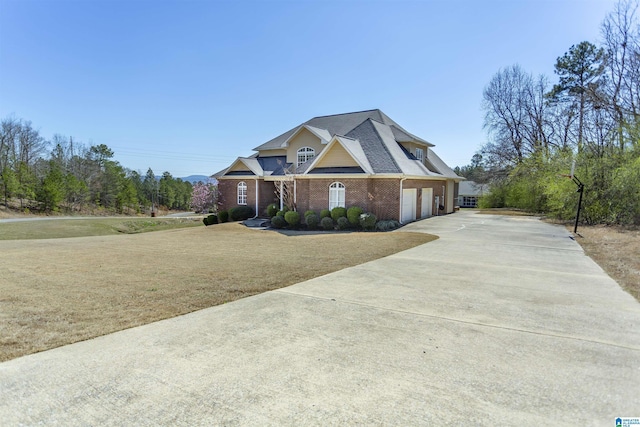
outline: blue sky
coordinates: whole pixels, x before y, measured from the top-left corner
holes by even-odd
[[[178,177],[194,174],[211,174],[229,165],[236,157],[251,155],[254,147],[315,116],[379,108],[411,132],[435,144],[435,151],[451,166],[468,164],[472,155],[486,141],[481,106],[483,88],[499,69],[517,63],[529,72],[548,75],[552,82],[554,61],[580,40],[599,41],[601,22],[614,5],[614,0],[338,1],[236,1],[0,0],[0,118],[13,117],[30,120],[47,140],[57,133],[88,144],[106,144],[114,150],[121,165],[144,173],[150,166],[157,175],[167,171]]]

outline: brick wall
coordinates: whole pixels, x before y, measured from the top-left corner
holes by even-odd
[[[380,219],[392,219],[399,220],[400,188],[400,179],[362,179],[346,178],[341,180],[331,179],[298,179],[296,183],[297,207],[299,212],[303,213],[307,210],[320,211],[329,207],[329,187],[334,181],[342,182],[345,186],[345,197],[346,207],[359,206],[368,212],[374,213]],[[247,204],[255,209],[255,179],[225,179],[219,181],[218,186],[221,195],[220,208],[224,210],[237,206],[237,184],[243,180],[247,185]],[[422,195],[420,189],[425,188],[432,188],[434,197],[442,194],[443,181],[405,180],[402,185],[404,189],[417,188],[417,218],[421,217]],[[258,214],[264,217],[266,208],[271,203],[279,203],[274,193],[275,183],[259,180],[259,197]],[[437,215],[435,200],[432,200],[433,210],[430,215]]]
[[[220,195],[219,202],[219,210],[227,210],[236,206],[238,206],[237,199],[237,184],[243,181],[247,184],[247,205],[255,209],[256,209],[256,188],[255,179],[226,179],[218,181],[218,187]],[[262,191],[265,183],[259,181],[259,198],[258,214],[262,214],[260,211],[266,208],[266,204],[263,204],[264,191]],[[271,194],[273,194],[273,190],[271,188]]]
[[[399,220],[400,188],[400,179],[370,179],[370,190],[369,192],[373,197],[369,204],[368,210],[376,215],[377,219],[390,219]]]
[[[403,188],[405,189],[414,188],[418,189],[417,194],[417,214],[416,212],[417,218],[421,218],[423,216],[421,211],[422,205],[422,191],[419,189],[426,188],[433,188],[432,212],[428,215],[436,215],[438,214],[437,210],[438,208],[435,203],[435,196],[440,196],[441,202],[439,203],[444,204],[442,200],[442,188],[444,184],[446,188],[446,181],[436,181],[414,180],[405,180],[403,183]],[[440,212],[441,215],[444,212]]]

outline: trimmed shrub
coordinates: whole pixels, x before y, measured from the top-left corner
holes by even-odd
[[[213,225],[218,223],[218,218],[216,214],[212,214],[208,216],[204,219],[207,219],[207,222],[205,222],[205,225]]]
[[[285,220],[290,226],[295,227],[299,225],[300,223],[300,215],[298,212],[294,211],[289,211],[285,213],[284,218]]]
[[[334,225],[333,221],[331,217],[323,217],[320,222],[321,227],[325,230],[332,230],[334,229]]]
[[[318,216],[314,213],[315,214],[310,214],[305,217],[305,219],[308,229],[315,229],[318,227],[320,220]]]
[[[278,216],[280,216],[284,218],[286,211],[284,210],[278,210],[276,214]]]
[[[384,232],[394,230],[400,227],[401,225],[398,221],[394,220],[381,220],[376,223],[375,227],[376,231],[380,231]]]
[[[315,211],[311,210],[307,210],[304,214],[305,221],[308,216],[313,214],[314,215],[316,214]]]
[[[202,220],[205,226],[208,226],[209,224],[209,222],[208,217],[204,217]]]
[[[274,203],[273,203],[267,206],[266,212],[268,217],[270,218],[277,215],[278,210],[278,206]]]
[[[365,230],[374,230],[376,222],[377,219],[375,215],[370,213],[365,213],[360,215],[360,226]]]
[[[357,206],[352,206],[354,207],[350,207],[347,211],[347,217],[350,224],[354,226],[358,226],[359,224],[360,216],[363,212],[364,213],[363,209]]]
[[[228,222],[229,218],[229,212],[225,210],[218,212],[218,219],[219,223],[223,223]]]
[[[271,225],[273,228],[280,229],[286,227],[287,224],[283,216],[276,215],[271,218]]]
[[[350,223],[348,219],[345,217],[339,217],[337,221],[337,225],[339,230],[345,230],[349,228],[350,227]]]
[[[254,209],[249,206],[237,206],[230,209],[229,212],[229,216],[232,221],[240,221],[245,220],[254,216]]]
[[[336,223],[339,217],[346,217],[346,208],[342,207],[336,207],[331,210],[331,217]]]
[[[320,219],[327,217],[331,217],[331,211],[327,209],[322,209],[320,213]]]

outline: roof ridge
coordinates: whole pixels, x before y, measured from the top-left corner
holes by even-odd
[[[358,139],[356,138],[349,137],[345,135],[335,134],[334,137],[338,137],[347,139],[355,141],[358,141]]]
[[[403,171],[403,169],[399,166],[394,157],[387,146],[384,140],[378,131],[375,125],[374,126],[372,122],[372,125],[374,131],[378,137],[382,144],[381,143],[382,146],[389,156],[391,160],[398,170]],[[367,121],[371,121],[371,122],[375,121],[379,123],[384,126],[389,126],[381,122],[379,122],[370,118],[366,118],[368,119],[364,121],[360,124],[367,122]]]
[[[310,121],[314,119],[339,116],[356,114],[370,112],[374,111],[381,112],[381,110],[377,108],[373,109],[359,111],[342,113],[317,116],[313,117],[305,122],[305,124]]]

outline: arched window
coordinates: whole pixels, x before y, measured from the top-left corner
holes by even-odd
[[[314,158],[315,156],[315,151],[313,148],[307,147],[303,147],[297,150],[297,166],[298,166]]]
[[[333,182],[329,187],[329,208],[330,210],[336,207],[345,207],[345,185],[339,182]]]
[[[247,203],[247,184],[244,182],[239,182],[237,186],[237,204],[240,205],[246,205]]]

